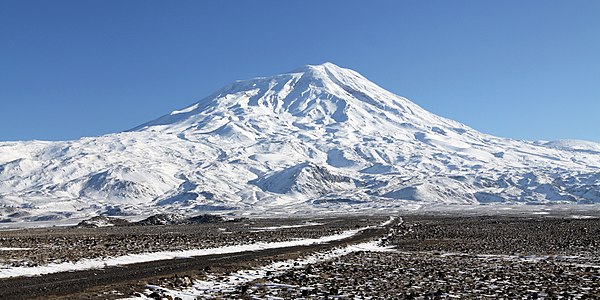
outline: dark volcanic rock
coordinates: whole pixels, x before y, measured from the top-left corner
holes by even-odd
[[[74,227],[81,228],[95,228],[113,226],[124,226],[130,223],[126,220],[112,217],[102,216],[98,216],[82,221]]]
[[[145,219],[134,223],[134,225],[140,225],[144,226],[151,225],[171,225],[184,224],[187,220],[185,216],[178,214],[156,214]]]
[[[187,221],[188,224],[197,224],[212,223],[233,222],[238,222],[246,220],[249,220],[246,218],[233,218],[225,217],[220,215],[202,214],[204,215],[200,215],[193,217],[189,218]]]
[[[176,214],[157,214],[135,223],[132,225],[139,225],[143,226],[152,225],[170,225],[193,224],[205,224],[212,223],[235,222],[247,219],[244,218],[230,218],[219,215],[205,214],[200,215],[188,218],[182,215]]]
[[[228,221],[228,219],[224,217],[219,215],[203,214],[204,215],[199,215],[188,219],[187,222],[191,224],[214,223],[218,223]]]

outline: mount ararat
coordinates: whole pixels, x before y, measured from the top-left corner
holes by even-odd
[[[321,65],[306,66],[286,74],[235,82],[196,103],[124,132],[61,142],[31,141],[0,143],[0,213],[5,221],[30,221],[85,217],[98,214],[121,215],[163,212],[194,213],[205,211],[227,211],[239,214],[308,213],[415,208],[436,204],[583,204],[600,203],[600,144],[581,141],[532,142],[501,138],[481,133],[461,123],[432,114],[408,100],[386,91],[354,71],[326,63]]]

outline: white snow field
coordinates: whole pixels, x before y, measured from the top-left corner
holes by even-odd
[[[187,213],[211,211],[253,214],[383,211],[443,204],[600,204],[600,144],[582,141],[520,141],[483,134],[465,125],[430,113],[408,100],[384,90],[354,71],[326,63],[321,65],[307,66],[285,74],[235,82],[196,103],[124,132],[61,142],[29,141],[0,143],[0,211],[3,221],[48,221],[101,214],[126,215],[172,212]]]

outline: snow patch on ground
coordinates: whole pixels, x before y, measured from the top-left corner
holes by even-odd
[[[383,252],[396,251],[393,246],[381,246],[381,240],[376,240],[352,245],[314,254],[302,259],[277,262],[268,265],[254,270],[242,270],[228,275],[225,279],[210,275],[204,280],[196,280],[192,287],[180,290],[168,289],[163,287],[152,285],[147,286],[149,295],[153,291],[159,291],[174,298],[179,297],[183,300],[195,300],[197,296],[204,296],[209,295],[214,292],[231,290],[232,292],[238,286],[255,280],[268,277],[269,274],[276,275],[293,268],[302,268],[308,265],[328,260],[355,252],[362,251]],[[398,218],[391,217],[386,221],[381,223],[377,227],[384,227],[389,225]],[[144,294],[139,297],[127,298],[128,299],[149,299]],[[375,227],[370,226],[360,230]]]
[[[305,222],[307,223],[292,225],[271,226],[265,227],[253,227],[252,230],[257,231],[270,231],[282,229],[295,228],[307,227],[312,226],[316,226],[323,225],[323,223],[315,222]]]
[[[597,218],[596,216],[584,215],[571,215],[571,218],[576,219],[592,219]]]
[[[557,255],[518,255],[496,254],[477,254],[454,252],[448,252],[440,253],[429,251],[424,251],[420,253],[436,254],[443,257],[452,256],[456,256],[473,257],[486,260],[493,259],[498,259],[510,261],[532,262],[533,263],[549,260],[553,260],[557,263],[582,267],[588,267],[600,269],[600,265],[593,263],[579,263],[582,261],[588,260],[589,258],[579,256]],[[412,256],[415,252],[410,252],[395,250],[394,251]]]
[[[52,263],[47,265],[31,267],[16,267],[0,268],[0,278],[4,278],[22,276],[32,276],[62,272],[96,269],[153,261],[202,256],[243,252],[248,251],[257,251],[269,249],[300,246],[325,243],[351,237],[366,228],[345,231],[339,234],[309,239],[304,239],[281,242],[263,243],[264,242],[244,245],[228,246],[216,248],[199,249],[180,251],[167,251],[138,254],[133,254],[117,257],[113,257],[98,259],[86,259],[75,262],[57,263]]]
[[[11,247],[0,247],[0,251],[24,251],[29,250],[32,248],[27,248]]]
[[[366,242],[315,254],[303,259],[297,260],[291,260],[276,262],[260,268],[252,270],[242,270],[231,274],[224,279],[210,275],[206,280],[196,280],[191,288],[179,290],[169,289],[163,287],[151,285],[146,287],[150,290],[155,290],[174,297],[179,297],[184,300],[193,300],[200,296],[206,296],[216,292],[228,291],[229,290],[234,291],[237,286],[259,279],[268,277],[269,275],[275,275],[280,274],[287,270],[295,268],[302,268],[308,265],[328,260],[354,252],[363,251],[375,251],[379,252],[396,251],[391,247],[383,247],[379,245],[379,241]],[[148,299],[144,296],[129,299]]]

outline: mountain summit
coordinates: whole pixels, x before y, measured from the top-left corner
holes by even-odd
[[[226,116],[231,123],[241,118],[251,122],[252,117],[267,116],[289,121],[293,119],[296,123],[291,125],[302,129],[317,124],[321,127],[329,127],[346,125],[353,129],[374,130],[383,125],[389,127],[390,123],[403,123],[436,125],[449,124],[460,125],[433,115],[406,99],[393,94],[383,89],[352,70],[341,68],[331,63],[325,63],[321,65],[309,65],[288,73],[270,77],[264,77],[235,82],[214,94],[186,108],[174,111],[158,119],[139,126],[135,130],[153,130],[182,131],[193,126],[201,130],[206,127],[207,118],[218,116]],[[255,123],[258,127],[254,127],[259,133],[269,129],[271,124]],[[162,125],[168,125],[167,128],[156,128]]]
[[[519,141],[486,135],[460,123],[432,114],[406,99],[388,92],[354,71],[326,63],[321,65],[306,66],[284,74],[235,82],[190,106],[170,113],[126,132],[62,142],[0,142],[0,212],[6,220],[40,220],[102,214],[140,214],[158,211],[186,213],[211,210],[256,213],[326,212],[389,208],[407,209],[442,203],[461,204],[490,204],[600,203],[600,144],[572,141],[540,142]]]

